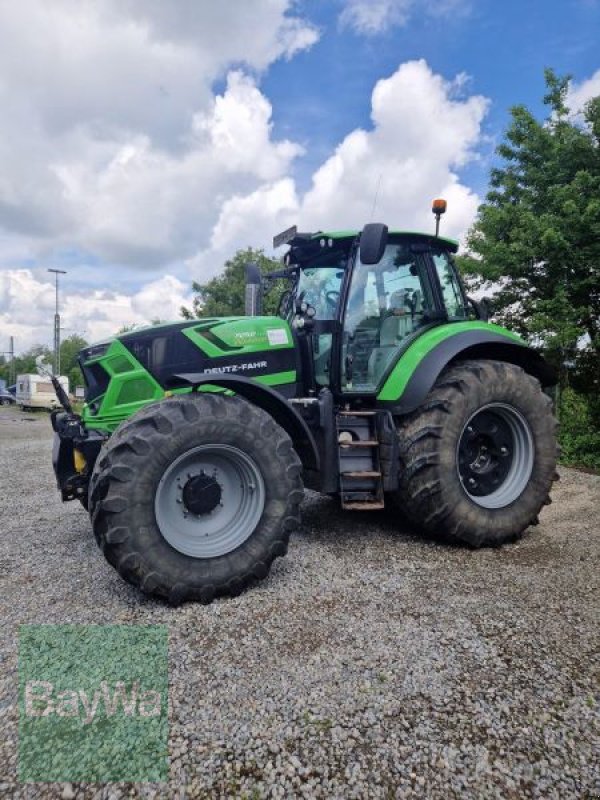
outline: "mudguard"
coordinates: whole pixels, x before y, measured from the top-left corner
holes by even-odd
[[[221,375],[214,373],[181,373],[173,376],[170,382],[172,386],[191,386],[194,390],[207,385],[216,386],[233,391],[264,410],[288,433],[303,464],[304,469],[319,471],[320,467],[319,453],[313,436],[305,421],[281,395],[266,386],[251,379],[236,375]]]
[[[377,396],[377,404],[397,414],[409,413],[421,405],[444,368],[452,362],[469,359],[490,359],[506,361],[517,365],[538,379],[544,388],[552,386],[557,382],[556,370],[543,359],[540,354],[533,350],[517,335],[497,325],[478,322],[465,322],[442,325],[428,331],[411,344],[401,356],[389,374]]]

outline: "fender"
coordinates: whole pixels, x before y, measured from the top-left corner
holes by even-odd
[[[397,414],[410,413],[421,405],[444,368],[454,362],[469,359],[486,359],[500,360],[515,364],[538,379],[544,388],[557,384],[557,373],[540,354],[533,350],[517,335],[499,326],[486,323],[470,322],[466,323],[451,323],[437,327],[424,334],[403,353],[385,381],[377,397],[377,405],[387,408]]]
[[[181,373],[173,376],[169,383],[171,387],[180,386],[191,386],[194,391],[205,385],[217,386],[234,392],[267,412],[289,435],[305,469],[313,471],[320,471],[320,460],[318,450],[313,436],[305,421],[298,413],[281,395],[264,385],[252,379],[237,375],[223,375],[212,373]]]

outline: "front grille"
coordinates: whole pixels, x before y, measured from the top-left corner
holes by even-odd
[[[99,362],[90,364],[86,366],[80,361],[80,367],[83,375],[85,386],[85,399],[88,404],[105,393],[108,387],[110,377]]]

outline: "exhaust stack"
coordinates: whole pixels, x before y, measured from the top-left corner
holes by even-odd
[[[256,263],[246,263],[246,270],[245,307],[245,312],[246,316],[259,316],[262,312],[262,279],[259,267]]]

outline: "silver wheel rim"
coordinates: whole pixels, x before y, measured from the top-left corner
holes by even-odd
[[[457,470],[464,491],[475,504],[488,509],[497,509],[506,507],[518,499],[528,485],[533,470],[534,458],[534,449],[533,438],[529,424],[521,413],[511,405],[500,403],[491,403],[478,409],[469,419],[463,428],[458,442],[456,454]],[[497,487],[485,494],[475,493],[469,484],[477,477],[472,470],[474,462],[465,467],[462,449],[469,432],[485,412],[489,418],[496,417],[510,432],[512,443],[511,465],[505,469]]]
[[[232,552],[245,542],[255,529],[263,513],[265,504],[265,486],[260,470],[252,458],[238,448],[222,444],[209,444],[192,448],[173,461],[165,471],[157,487],[155,499],[155,518],[161,534],[174,549],[186,555],[198,558],[213,558]],[[220,496],[220,500],[213,509],[197,514],[187,508],[184,500],[190,481],[205,475]]]

